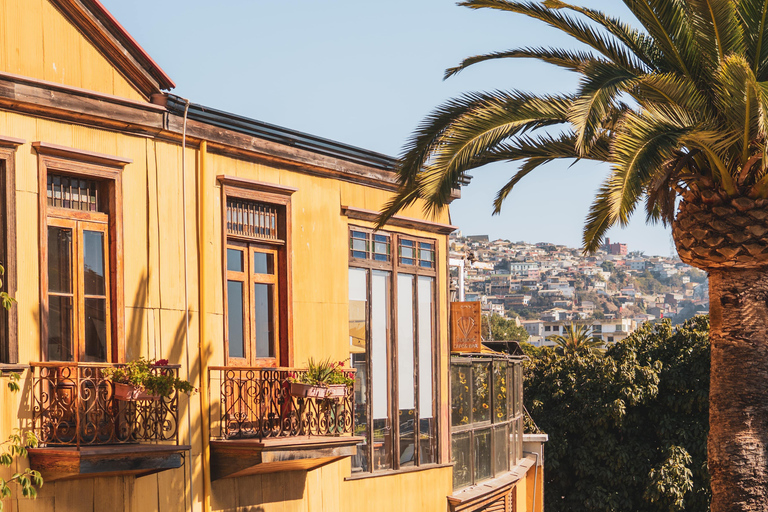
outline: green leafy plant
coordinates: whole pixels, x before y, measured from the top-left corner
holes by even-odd
[[[310,358],[307,363],[307,370],[299,374],[291,372],[287,380],[292,383],[299,383],[325,387],[331,385],[344,385],[349,386],[354,384],[354,372],[344,368],[344,361],[333,362],[328,358],[319,362],[315,362],[314,358]]]
[[[37,495],[37,487],[43,486],[43,480],[39,472],[26,467],[25,471],[14,473],[8,481],[0,477],[0,511],[2,511],[4,506],[2,500],[11,496],[12,492],[10,484],[14,483],[21,487],[22,496],[34,499]],[[26,458],[28,453],[26,449],[38,446],[38,440],[33,432],[29,431],[23,436],[19,429],[14,429],[13,433],[9,436],[8,440],[1,444],[4,448],[0,454],[0,466],[10,467],[16,458]]]
[[[10,309],[11,305],[16,302],[14,298],[10,296],[6,291],[0,291],[0,305],[6,309]],[[2,276],[4,275],[5,271],[4,267],[0,264],[0,288],[2,288],[3,283]]]
[[[112,368],[106,368],[102,370],[103,376],[114,383],[131,385],[144,390],[148,394],[166,397],[171,396],[175,390],[187,394],[197,391],[193,385],[187,381],[174,376],[173,372],[164,367],[168,365],[168,360],[164,359],[158,360],[148,360],[143,357],[127,363],[123,366]]]

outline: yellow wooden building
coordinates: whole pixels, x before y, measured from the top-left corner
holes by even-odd
[[[535,438],[523,445],[520,361],[493,355],[451,358],[449,346],[448,234],[453,230],[447,214],[427,219],[418,204],[375,231],[375,216],[397,187],[391,157],[191,103],[168,92],[175,85],[97,0],[0,0],[0,261],[6,269],[4,287],[18,302],[0,318],[0,440],[16,429],[34,431],[42,444],[0,474],[4,478],[30,465],[46,479],[35,501],[14,496],[4,500],[5,511],[350,511],[541,510],[542,462]],[[152,399],[118,400],[102,369],[141,358],[164,362],[151,371],[169,373],[192,382],[199,392]],[[294,397],[287,378],[300,376],[310,359],[340,361],[353,370],[355,383],[337,398]],[[459,393],[451,391],[464,377],[489,384],[492,395],[467,388],[466,404],[476,415],[459,415]],[[12,394],[5,385],[13,371],[22,374],[20,391]]]

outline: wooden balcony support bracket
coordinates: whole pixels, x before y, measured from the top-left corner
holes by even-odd
[[[299,470],[312,470],[356,454],[356,445],[364,441],[364,437],[350,436],[299,436],[297,437],[269,438],[261,440],[251,439],[211,440],[211,476],[213,480],[265,473]]]
[[[109,476],[143,476],[167,470],[181,467],[186,454],[191,448],[187,445],[163,445],[129,444],[120,445],[84,446],[79,449],[74,446],[60,446],[29,449],[30,468],[40,471],[45,482]]]

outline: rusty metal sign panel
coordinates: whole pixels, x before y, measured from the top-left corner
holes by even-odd
[[[450,302],[451,324],[451,352],[481,352],[481,306],[480,302]]]

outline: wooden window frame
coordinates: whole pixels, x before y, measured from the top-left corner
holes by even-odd
[[[370,307],[370,272],[376,270],[386,271],[390,273],[390,301],[389,305],[390,323],[390,335],[388,341],[387,352],[389,357],[387,378],[389,394],[388,412],[392,434],[392,469],[376,471],[370,468],[360,474],[366,476],[374,476],[396,472],[410,471],[420,468],[440,466],[445,454],[445,448],[441,440],[445,422],[440,409],[440,397],[441,393],[439,371],[442,348],[440,342],[439,320],[440,312],[438,270],[440,245],[437,239],[418,237],[387,230],[376,230],[366,227],[350,224],[348,228],[348,243],[351,238],[351,231],[359,231],[374,234],[387,234],[390,238],[390,258],[388,262],[377,261],[370,258],[355,258],[349,249],[349,268],[360,268],[368,270],[367,284],[368,300],[368,307]],[[415,454],[412,465],[401,467],[399,453],[400,442],[398,364],[398,277],[401,274],[413,276],[413,326],[414,402],[415,406],[414,433]],[[418,277],[429,277],[433,278],[432,295],[432,302],[434,309],[431,320],[433,333],[432,360],[433,417],[436,423],[435,434],[435,462],[422,464],[420,460],[419,411],[419,358],[418,281]],[[434,246],[435,258],[434,268],[418,267],[418,252],[415,265],[400,265],[399,245],[401,238],[414,241],[418,249],[418,242],[429,243]],[[369,367],[367,373],[366,391],[367,417],[372,418],[372,375]],[[372,429],[369,424],[366,434],[367,457],[372,465],[373,455]],[[366,353],[370,355],[370,324],[366,329]],[[370,311],[366,310],[366,321],[369,322]]]
[[[252,362],[256,362],[255,366],[272,367],[277,367],[280,335],[279,278],[281,268],[278,249],[260,242],[248,242],[237,240],[228,240],[227,249],[239,250],[243,255],[243,271],[241,272],[225,269],[227,282],[236,281],[243,283],[244,299],[243,337],[244,341],[244,358],[239,358],[228,355],[229,344],[227,341],[227,366],[250,366]],[[272,294],[274,313],[270,319],[271,324],[270,328],[273,334],[270,349],[273,355],[269,357],[259,357],[251,353],[255,345],[251,341],[255,335],[251,330],[254,320],[251,316],[255,308],[255,300],[253,290],[255,284],[273,285]],[[273,274],[259,274],[254,271],[253,256],[255,252],[273,255]]]
[[[289,367],[293,365],[292,324],[292,268],[290,255],[292,251],[291,231],[291,198],[296,188],[261,182],[253,180],[224,175],[218,175],[217,179],[221,186],[222,252],[222,276],[224,310],[224,359],[227,366]],[[275,347],[274,358],[245,359],[229,357],[228,310],[227,283],[227,249],[231,242],[238,242],[271,249],[275,254],[276,295],[274,339]],[[257,238],[228,234],[227,229],[227,202],[228,198],[252,201],[278,207],[278,216],[277,220],[278,240]],[[245,337],[245,344],[254,343],[251,339]],[[247,268],[252,266],[249,260]],[[251,285],[256,281],[248,281]],[[249,289],[248,296],[252,295]]]
[[[107,265],[109,278],[105,284],[111,293],[108,302],[108,316],[111,320],[107,361],[119,363],[125,362],[125,332],[123,243],[122,173],[126,165],[133,162],[129,159],[34,141],[32,145],[38,155],[38,200],[39,222],[40,264],[40,338],[42,361],[48,361],[48,255],[47,227],[49,218],[65,218],[88,222],[106,223],[108,240]],[[102,197],[105,212],[94,212],[47,206],[47,177],[49,173],[65,175],[99,181],[104,190]],[[74,340],[79,344],[82,340]]]
[[[0,262],[6,271],[2,277],[3,285],[0,291],[5,291],[12,297],[16,296],[17,289],[18,263],[16,256],[16,191],[15,168],[15,154],[18,146],[24,144],[24,140],[10,137],[0,136]],[[0,364],[17,364],[19,356],[18,349],[18,307],[13,307],[8,310],[0,307]]]

